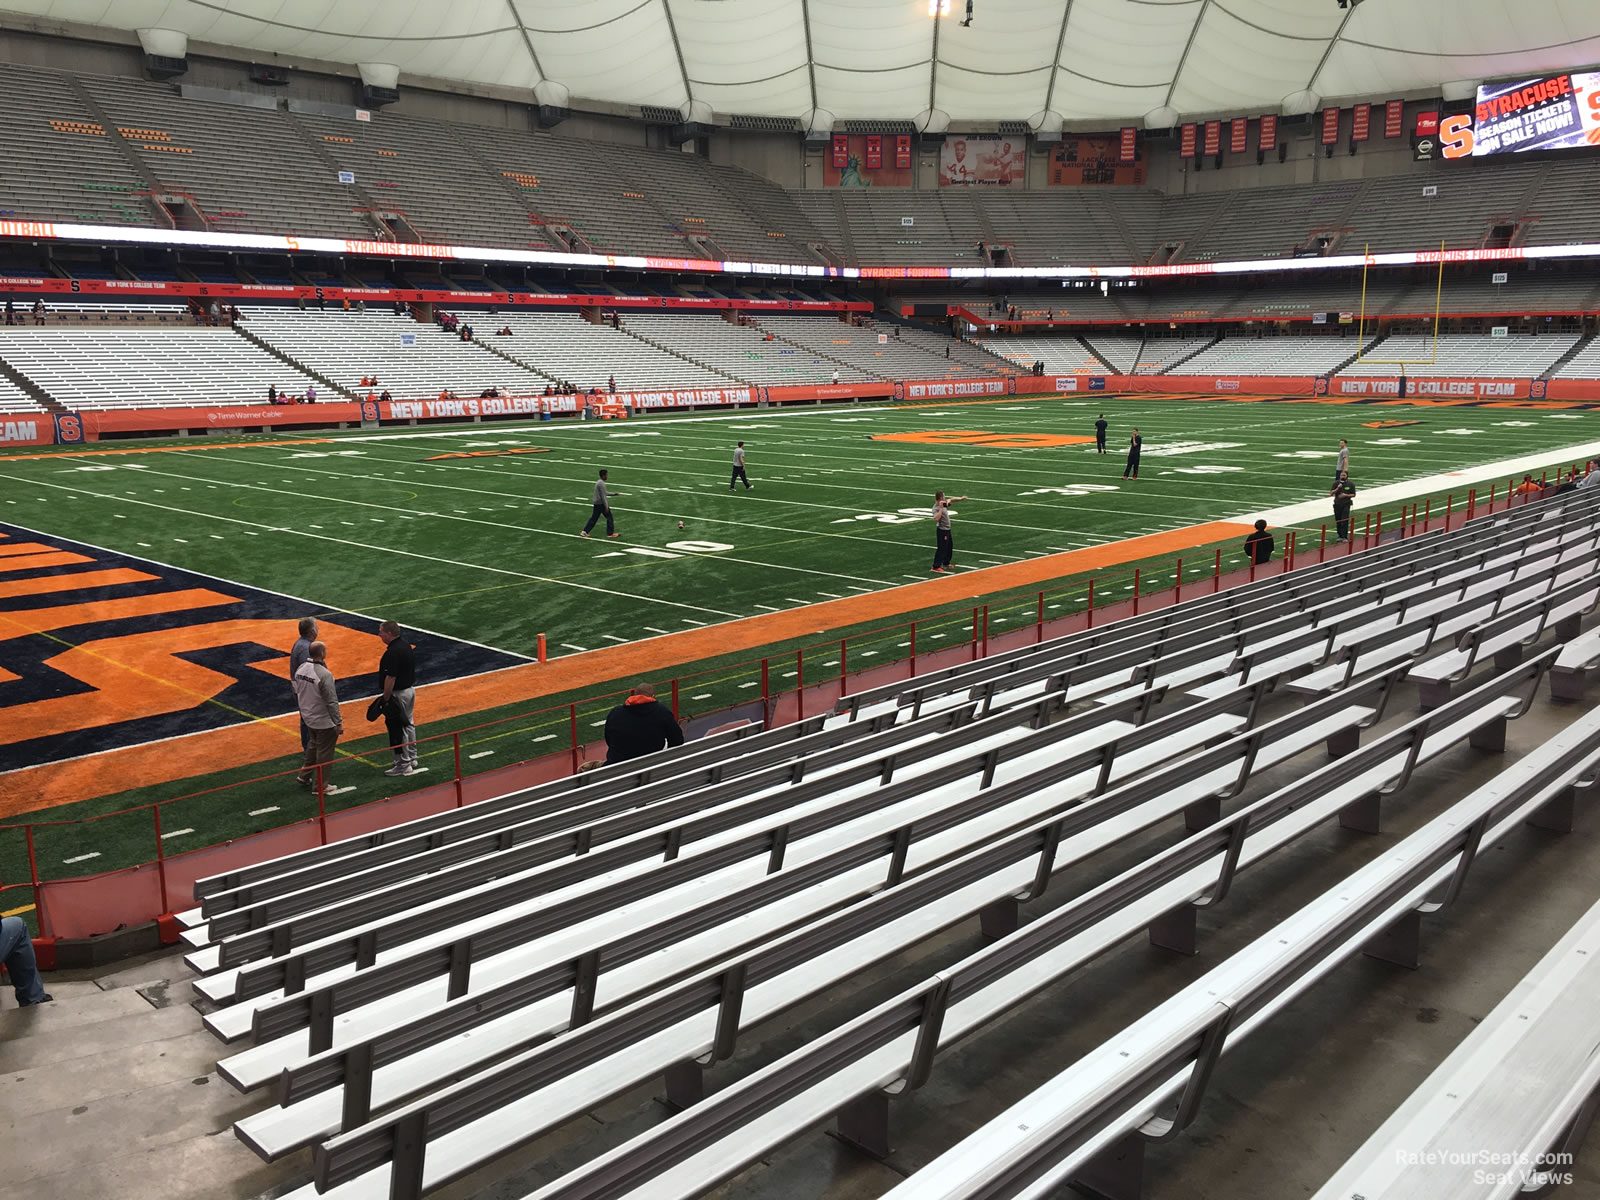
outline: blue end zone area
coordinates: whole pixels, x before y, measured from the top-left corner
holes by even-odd
[[[342,700],[359,699],[377,692],[376,667],[383,649],[376,618],[322,608],[311,602],[0,522],[0,757],[7,771],[290,713],[294,711],[287,659],[301,616],[316,616]],[[441,682],[525,663],[524,657],[402,626],[406,637],[416,646],[419,684]]]

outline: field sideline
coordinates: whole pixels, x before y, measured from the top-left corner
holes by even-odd
[[[1086,562],[1131,560],[1142,537],[1165,554],[1232,536],[1254,516],[1318,537],[1338,438],[1349,438],[1360,509],[1480,465],[1522,458],[1554,468],[1600,440],[1600,414],[1526,407],[1200,402],[1171,398],[1079,397],[653,417],[622,422],[427,428],[341,435],[263,435],[220,442],[122,444],[0,459],[0,515],[12,536],[0,559],[0,686],[8,774],[21,767],[259,722],[291,708],[282,663],[294,617],[310,612],[332,627],[329,656],[347,699],[371,694],[378,618],[418,631],[420,682],[522,675],[546,633],[553,679],[580,678],[583,655],[651,674],[750,644],[787,643],[830,632],[844,613],[924,613],[933,535],[927,511],[934,487],[972,498],[956,508],[957,569],[1012,568],[975,576],[962,594],[1079,572]],[[609,469],[620,537],[582,539],[594,473]],[[748,672],[733,672],[684,698],[704,710],[748,698]],[[1123,481],[1123,447],[1135,424],[1146,439],[1140,480]],[[732,449],[743,438],[754,492],[727,492]],[[1110,454],[1094,454],[1092,421],[1104,409],[1111,423]],[[26,800],[0,776],[4,812],[26,811]],[[356,754],[381,767],[382,751],[362,728]],[[518,727],[526,758],[550,733]],[[182,699],[153,704],[163,673]],[[0,881],[13,882],[14,860],[0,847]],[[891,633],[882,648],[886,661],[905,646]],[[677,650],[686,640],[701,649],[687,661]],[[194,825],[195,845],[216,839]]]

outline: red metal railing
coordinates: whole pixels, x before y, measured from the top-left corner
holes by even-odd
[[[1005,647],[1066,633],[1185,598],[1254,580],[1265,568],[1253,563],[1225,575],[1221,546],[1206,561],[1191,552],[1188,572],[1181,555],[1170,567],[1144,562],[1125,574],[1109,574],[871,629],[787,652],[673,677],[668,684],[672,712],[681,719],[684,690],[714,686],[747,671],[758,676],[759,713],[756,698],[705,710],[688,718],[708,722],[746,712],[767,727],[799,719],[848,693],[853,663],[882,655],[881,646],[908,647],[908,654],[855,670],[855,678],[868,688],[897,674],[913,678],[926,663],[983,657],[998,639]],[[330,811],[328,774],[319,766],[314,787],[316,813],[221,843],[168,853],[164,836],[163,810],[274,781],[286,786],[298,767],[87,818],[0,823],[0,836],[20,830],[27,853],[28,880],[0,883],[0,912],[8,911],[7,894],[29,892],[42,934],[52,933],[47,894],[53,884],[82,883],[154,867],[160,912],[120,915],[117,923],[129,923],[172,912],[188,903],[169,878],[170,863],[302,825],[314,828],[317,842],[330,841],[330,825],[353,813],[420,794],[401,793]],[[420,759],[450,757],[450,775],[426,786],[432,807],[463,806],[478,792],[491,796],[576,771],[604,742],[581,740],[579,715],[626,696],[619,690],[415,740]],[[93,826],[147,812],[154,856],[98,874],[68,880],[40,876],[38,842],[49,831]],[[1529,500],[1509,484],[1502,495],[1495,484],[1488,502],[1480,502],[1474,489],[1460,506],[1448,495],[1440,517],[1431,515],[1431,504],[1402,506],[1397,522],[1380,512],[1367,514],[1364,528],[1339,549],[1328,546],[1328,525],[1321,526],[1314,549],[1299,544],[1297,529],[1288,532],[1278,570],[1285,572],[1378,543],[1386,527],[1402,536],[1458,526],[1470,517]],[[548,729],[565,725],[566,745],[478,773],[464,772],[462,748],[509,736],[508,730]],[[357,768],[353,761],[383,755],[389,747],[380,744],[332,765],[341,775]],[[837,659],[822,664],[837,670],[808,678],[807,661],[837,651]],[[774,671],[793,663],[792,685],[774,683]]]

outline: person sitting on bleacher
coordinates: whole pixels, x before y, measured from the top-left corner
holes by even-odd
[[[652,685],[644,682],[634,687],[624,703],[611,710],[605,722],[606,760],[608,765],[651,754],[670,746],[682,745],[685,739],[681,727],[668,708],[655,699]]]
[[[1528,496],[1541,495],[1544,489],[1542,485],[1532,480],[1530,474],[1525,474],[1523,480],[1516,489],[1517,494]]]
[[[391,394],[386,387],[383,392],[379,396],[379,401],[382,403],[388,403],[391,399]]]
[[[45,325],[45,307],[42,299],[36,299],[32,309],[35,325]]]
[[[8,971],[19,1006],[27,1007],[52,1001],[53,997],[45,991],[37,968],[34,950],[26,923],[19,917],[0,917],[0,961]]]

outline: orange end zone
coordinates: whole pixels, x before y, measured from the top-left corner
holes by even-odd
[[[662,676],[680,667],[726,655],[817,635],[818,631],[888,620],[915,612],[1101,570],[1246,535],[1252,527],[1235,522],[1213,522],[1095,547],[967,572],[767,615],[726,622],[575,655],[545,664],[532,663],[418,688],[417,711],[425,721],[451,720],[499,707],[623,680]],[[262,720],[109,751],[84,758],[26,768],[0,776],[0,819],[81,800],[281,758],[298,752],[298,726],[292,719]],[[347,728],[364,728],[365,700],[345,705]]]

